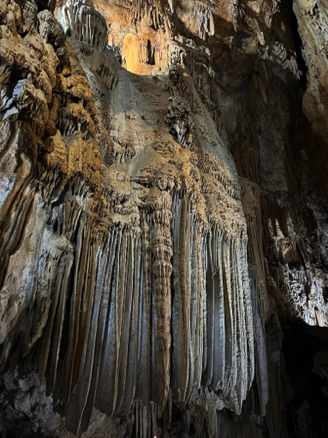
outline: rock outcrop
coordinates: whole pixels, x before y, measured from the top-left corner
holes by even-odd
[[[114,0],[75,1],[3,0],[0,5],[0,353],[0,433],[4,436],[101,437],[289,437],[321,437],[328,433],[325,409],[327,405],[328,239],[327,121],[325,31],[328,25],[324,2],[249,2]]]

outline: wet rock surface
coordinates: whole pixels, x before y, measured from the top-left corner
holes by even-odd
[[[328,434],[326,415],[327,379],[328,201],[325,80],[324,31],[327,26],[324,3],[284,2],[118,1],[108,0],[53,2],[3,0],[0,4],[0,280],[0,433],[5,438],[16,436],[85,437],[321,437]]]

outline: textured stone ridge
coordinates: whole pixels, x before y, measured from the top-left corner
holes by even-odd
[[[324,164],[327,156],[323,60],[319,65],[320,75],[314,75],[313,57],[322,58],[317,52],[316,24],[307,16],[319,15],[323,27],[327,19],[320,5],[294,4],[294,11],[287,2],[255,2],[128,1],[60,2],[2,0],[0,4],[0,351],[0,432],[3,436],[164,437],[321,437],[328,429],[323,412],[325,404],[326,354],[321,339],[327,339],[328,309],[326,304],[328,281],[327,180]],[[294,333],[301,333],[313,368],[298,364],[288,350],[289,341],[296,351]],[[312,33],[302,52],[298,41]],[[323,396],[322,408],[315,404]],[[294,366],[298,380],[291,374]]]

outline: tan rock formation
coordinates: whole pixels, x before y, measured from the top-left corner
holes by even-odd
[[[299,386],[287,367],[295,366],[300,377],[310,382],[307,368],[295,363],[288,349],[289,341],[296,345],[290,325],[305,338],[304,345],[313,360],[314,374],[325,380],[325,352],[319,339],[325,339],[328,320],[326,293],[328,285],[328,260],[326,148],[325,58],[317,52],[320,42],[315,14],[324,27],[326,16],[321,4],[294,3],[295,15],[287,2],[181,1],[59,1],[56,5],[44,2],[4,0],[0,5],[0,366],[2,377],[0,401],[1,433],[6,437],[17,435],[107,437],[126,436],[255,437],[320,436],[318,431],[328,431],[323,411],[315,412],[320,387],[309,396],[305,389],[298,404]],[[299,38],[305,41],[302,56]],[[307,76],[307,91],[301,89]]]

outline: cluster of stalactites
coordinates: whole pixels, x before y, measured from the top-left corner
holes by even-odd
[[[84,320],[70,322],[77,349],[65,355],[72,378],[70,388],[74,392],[67,407],[69,428],[76,433],[83,431],[88,424],[93,406],[110,415],[129,411],[135,399],[142,400],[143,407],[155,403],[157,415],[169,417],[172,400],[184,407],[190,399],[194,390],[205,386],[217,392],[224,405],[239,413],[254,378],[254,354],[253,311],[247,271],[246,240],[245,235],[231,236],[216,228],[205,232],[195,221],[188,196],[172,198],[167,192],[156,190],[149,197],[149,202],[139,213],[139,224],[134,231],[128,226],[113,227],[99,240],[84,240],[76,247],[81,253],[74,256],[82,262],[82,254],[88,252],[93,259],[88,262],[92,271],[92,281],[85,276],[84,285],[76,284],[73,288],[76,316],[84,309]],[[75,282],[82,282],[75,272]],[[79,233],[88,237],[87,229]]]
[[[253,313],[247,272],[246,247],[246,238],[241,232],[239,236],[229,236],[226,232],[215,227],[205,233],[200,233],[193,221],[193,215],[186,199],[177,200],[175,208],[173,250],[174,267],[176,267],[176,275],[173,279],[173,304],[172,308],[173,346],[172,356],[173,368],[172,385],[174,394],[178,402],[185,403],[190,397],[194,388],[201,388],[202,376],[206,375],[206,386],[220,393],[220,397],[236,412],[240,412],[242,405],[254,376]]]
[[[226,170],[224,161],[205,151],[198,154],[187,151],[193,126],[188,114],[181,123],[181,110],[186,107],[180,99],[171,99],[166,121],[176,134],[176,143],[157,145],[152,151],[170,164],[178,162],[180,167],[150,167],[151,172],[137,181],[146,195],[133,204],[129,176],[119,167],[107,169],[113,188],[103,189],[104,199],[108,195],[108,210],[100,210],[85,182],[87,176],[99,188],[99,155],[95,146],[97,129],[95,104],[87,79],[67,45],[66,49],[71,67],[63,66],[63,74],[54,76],[53,87],[59,78],[67,103],[49,95],[51,121],[57,125],[48,142],[53,146],[43,155],[45,172],[57,168],[53,181],[35,195],[34,187],[26,189],[26,202],[14,211],[12,225],[7,233],[6,262],[10,262],[8,273],[19,257],[27,261],[20,275],[22,282],[18,305],[25,308],[17,326],[13,317],[0,355],[4,366],[19,335],[22,358],[35,363],[41,381],[46,380],[48,390],[65,405],[68,428],[77,434],[87,429],[94,406],[109,416],[130,411],[134,403],[140,419],[142,415],[161,416],[169,420],[172,401],[184,407],[193,396],[194,391],[203,387],[215,393],[221,407],[227,406],[239,414],[254,377],[255,353],[253,330],[255,310],[248,277],[246,225],[239,200],[239,187]],[[103,73],[109,64],[103,57],[94,56],[87,44],[101,51],[107,43],[107,29],[103,18],[83,2],[70,2],[56,12],[62,24],[89,54],[94,70]],[[53,16],[43,12],[40,30],[45,38],[63,45],[64,36],[58,29],[51,35]],[[14,296],[15,285],[10,276],[4,280],[10,296]],[[135,428],[147,436],[146,421],[140,421]],[[147,156],[142,163],[140,155],[135,157],[135,166],[147,166]],[[58,172],[67,173],[65,188]],[[95,64],[98,58],[104,62],[104,67]],[[24,244],[19,250],[19,241],[24,238]],[[121,173],[114,182],[114,172]]]
[[[75,40],[87,43],[95,47],[101,52],[106,46],[108,42],[108,34],[106,22],[102,15],[95,10],[91,5],[88,5],[86,0],[70,0],[56,10],[56,17],[62,26],[67,36],[71,37]]]

